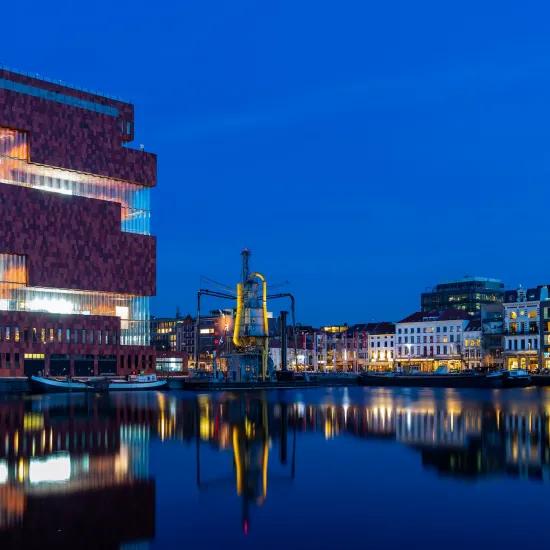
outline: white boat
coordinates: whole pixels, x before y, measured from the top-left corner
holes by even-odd
[[[64,378],[37,376],[33,375],[30,380],[33,390],[41,392],[82,392],[105,391],[108,387],[108,383],[106,378],[95,378],[73,379],[68,377]]]
[[[146,390],[161,389],[167,385],[167,380],[159,380],[155,374],[140,374],[138,375],[129,375],[127,379],[114,379],[110,380],[108,388],[109,391],[114,391]]]
[[[31,376],[31,385],[34,390],[40,392],[87,392],[110,391],[123,391],[152,390],[161,389],[167,385],[167,380],[158,380],[156,374],[141,374],[139,375],[131,375],[126,379],[109,379],[105,377],[95,377],[74,379],[69,377],[63,378],[36,376]]]

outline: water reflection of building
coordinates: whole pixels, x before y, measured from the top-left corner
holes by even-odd
[[[444,393],[445,399],[427,399],[398,402],[381,393],[364,404],[355,404],[346,399],[339,403],[267,402],[258,397],[252,399],[234,396],[221,398],[204,396],[200,398],[196,438],[200,445],[210,444],[219,450],[232,453],[235,469],[233,481],[236,492],[243,500],[243,531],[248,532],[251,505],[261,506],[268,495],[269,467],[274,468],[274,461],[269,462],[268,457],[279,454],[281,464],[287,464],[287,440],[291,434],[292,463],[287,479],[294,479],[296,448],[300,445],[295,435],[313,431],[328,440],[340,437],[355,437],[366,441],[383,439],[410,447],[419,453],[423,466],[444,475],[463,477],[508,476],[550,480],[550,409],[538,404],[526,404],[522,407],[462,402],[457,393]],[[204,471],[200,471],[200,450],[198,456],[198,484],[209,485]],[[228,472],[226,482],[228,487],[231,476]],[[272,449],[278,445],[278,453]]]
[[[375,399],[366,405],[338,404],[270,403],[262,417],[263,424],[268,426],[268,439],[281,445],[288,432],[318,432],[328,439],[351,436],[366,439],[388,439],[417,449],[421,454],[424,465],[451,475],[511,475],[547,479],[550,473],[550,409],[531,404],[522,409],[495,408],[488,404],[482,406],[464,403],[453,396],[441,403],[434,400],[425,400],[420,403],[395,403],[386,399]],[[249,420],[246,413],[234,415],[228,411],[242,402],[235,398],[235,405],[224,401],[213,402],[204,396],[200,416],[200,439],[216,444],[222,450],[232,448],[235,456],[241,456],[246,434],[261,434],[260,441],[265,442],[265,432],[256,430],[256,424]],[[241,423],[235,430],[236,419]]]
[[[328,440],[347,437],[363,441],[382,440],[409,447],[418,453],[424,467],[443,475],[476,477],[507,476],[550,479],[550,409],[542,392],[524,401],[505,400],[509,394],[493,393],[494,402],[465,401],[459,391],[414,392],[408,396],[386,390],[373,390],[353,400],[345,389],[314,402],[300,401],[294,392],[276,394],[217,394],[183,397],[168,393],[79,397],[47,396],[37,400],[0,401],[0,544],[32,548],[33,544],[68,546],[87,540],[92,547],[117,548],[120,544],[151,539],[155,531],[155,488],[149,472],[149,442],[173,440],[196,447],[197,486],[215,495],[215,488],[233,493],[240,500],[242,528],[247,533],[254,508],[263,506],[269,494],[269,484],[286,484],[294,479],[301,434],[310,433]],[[201,459],[205,452],[225,453],[225,472],[211,471],[212,461]],[[303,469],[309,467],[304,457]]]
[[[528,475],[532,477],[547,477],[550,465],[550,405],[538,400],[494,406],[490,403],[462,402],[460,393],[450,390],[417,400],[396,400],[391,393],[381,390],[365,403],[358,404],[345,397],[341,403],[305,403],[301,401],[268,401],[262,396],[206,395],[187,401],[160,394],[147,410],[139,407],[130,415],[128,405],[120,410],[126,413],[120,420],[126,422],[149,422],[153,434],[162,439],[176,439],[206,443],[218,450],[232,453],[235,465],[234,482],[238,493],[245,494],[245,477],[250,475],[248,488],[255,487],[253,501],[261,504],[267,493],[269,448],[278,446],[279,462],[284,465],[290,462],[291,475],[294,469],[296,433],[317,432],[327,439],[349,436],[365,439],[387,439],[419,449],[427,466],[431,451],[446,457],[448,468],[438,460],[439,468],[451,474],[467,474],[471,471],[477,474]],[[466,457],[458,461],[457,451]],[[236,464],[247,464],[240,471]]]
[[[70,547],[117,548],[124,542],[151,538],[154,533],[155,490],[153,481],[148,477],[148,450],[149,428],[145,425],[121,423],[116,415],[110,416],[101,399],[65,398],[45,407],[42,402],[22,401],[0,404],[0,544],[5,547]]]
[[[453,475],[506,475],[546,479],[550,479],[550,409],[529,406],[524,410],[501,410],[490,407],[464,406],[459,402],[453,400],[442,404],[426,402],[419,405],[396,405],[382,401],[363,406],[351,405],[323,405],[316,407],[305,407],[303,418],[296,417],[296,421],[302,430],[322,431],[326,438],[350,435],[365,438],[388,438],[417,449],[421,453],[423,464],[427,467],[434,467],[442,473]]]

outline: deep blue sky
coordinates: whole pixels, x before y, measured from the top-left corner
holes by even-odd
[[[239,274],[240,248],[252,248],[254,267],[275,283],[287,280],[297,297],[299,319],[306,324],[401,318],[417,308],[421,290],[440,281],[468,274],[500,277],[510,286],[548,282],[550,147],[550,8],[546,2],[415,1],[227,0],[48,2],[28,1],[3,4],[1,64],[127,98],[136,105],[136,142],[159,154],[159,186],[154,192],[154,231],[158,238],[158,296],[153,303],[156,314],[171,314],[178,303],[183,312],[192,311],[201,274],[233,285]]]

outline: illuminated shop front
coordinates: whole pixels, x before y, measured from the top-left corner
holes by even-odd
[[[395,337],[395,325],[392,323],[381,323],[376,325],[369,331],[368,340],[368,353],[369,361],[368,366],[369,370],[380,371],[390,371],[394,369]]]
[[[465,311],[451,309],[441,312],[416,312],[396,324],[396,360],[400,369],[406,369],[417,368],[425,372],[432,372],[441,367],[445,367],[450,371],[458,371],[463,368],[464,334],[469,323],[469,316]]]
[[[506,292],[504,304],[504,356],[505,368],[512,370],[522,369],[532,371],[539,369],[540,351],[540,303],[548,294],[547,286],[527,289],[521,287],[516,290]]]
[[[183,373],[187,365],[184,356],[168,356],[170,355],[162,356],[157,353],[156,362],[156,371],[170,374]]]
[[[540,305],[540,333],[541,337],[540,364],[542,368],[550,370],[550,300],[543,300]]]

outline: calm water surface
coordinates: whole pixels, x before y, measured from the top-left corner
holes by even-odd
[[[0,397],[0,546],[6,548],[308,548],[547,548],[550,541],[550,392],[544,389],[500,390],[377,389],[360,387],[234,394],[149,393],[105,395],[54,395],[28,398]]]

